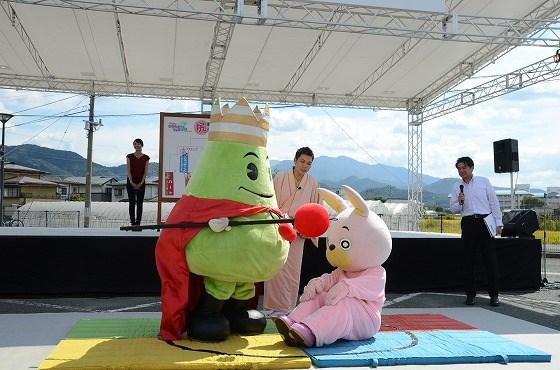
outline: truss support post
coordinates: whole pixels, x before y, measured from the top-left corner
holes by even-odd
[[[423,211],[422,188],[422,135],[423,113],[420,106],[414,106],[408,108],[408,215],[408,223],[407,227],[409,231],[419,231]]]

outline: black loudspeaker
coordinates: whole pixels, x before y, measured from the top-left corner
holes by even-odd
[[[507,237],[513,237],[517,236],[522,237],[533,237],[533,233],[539,228],[537,216],[534,210],[522,209],[517,209],[504,212],[503,219],[504,226],[502,232],[502,236]]]
[[[504,173],[519,172],[518,141],[514,139],[506,139],[502,140],[493,142],[494,154],[494,169],[495,173]]]

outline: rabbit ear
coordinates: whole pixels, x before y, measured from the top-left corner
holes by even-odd
[[[343,199],[332,191],[322,188],[318,188],[318,191],[321,198],[332,208],[338,213],[342,212],[343,210],[347,208],[347,206]]]
[[[342,185],[341,187],[342,192],[354,207],[357,214],[364,217],[368,217],[369,213],[369,209],[366,203],[358,192],[346,185]]]

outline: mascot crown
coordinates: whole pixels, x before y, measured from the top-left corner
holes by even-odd
[[[210,124],[208,136],[209,141],[233,142],[266,147],[269,128],[269,119],[270,115],[268,105],[265,105],[263,113],[257,107],[252,111],[247,100],[242,97],[231,109],[227,103],[222,108],[219,97],[213,103],[210,119]]]

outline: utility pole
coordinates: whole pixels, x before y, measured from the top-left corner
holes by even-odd
[[[92,93],[90,97],[89,118],[86,124],[85,128],[87,132],[87,137],[88,141],[87,150],[86,173],[85,203],[84,218],[84,227],[88,229],[90,224],[91,206],[91,188],[92,166],[92,154],[93,134],[94,130],[93,126],[94,114],[94,107],[95,95]]]
[[[91,191],[92,169],[92,155],[93,137],[93,133],[97,130],[99,126],[103,126],[100,119],[99,122],[94,122],[94,109],[95,95],[93,92],[90,96],[89,118],[86,122],[85,129],[87,132],[88,144],[87,148],[86,179],[85,199],[84,222],[84,227],[88,229],[90,225],[91,207]]]
[[[6,113],[0,113],[0,120],[2,123],[1,141],[0,152],[0,227],[4,225],[4,166],[5,158],[4,160],[5,148],[5,123],[14,116]]]

